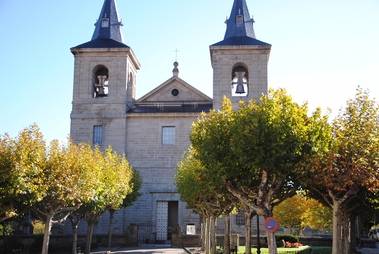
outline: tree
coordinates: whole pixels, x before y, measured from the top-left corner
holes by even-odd
[[[301,232],[302,222],[302,218],[305,210],[307,206],[305,202],[307,201],[303,196],[299,195],[294,196],[289,198],[285,200],[274,208],[274,217],[279,220],[281,226],[288,228],[292,234]]]
[[[2,138],[1,144],[1,168],[7,172],[7,176],[1,179],[4,183],[1,193],[10,193],[12,198],[17,201],[17,207],[22,207],[25,209],[30,209],[45,223],[44,237],[42,249],[43,254],[48,253],[49,239],[52,224],[58,221],[65,219],[72,210],[92,195],[93,179],[88,175],[87,164],[82,152],[90,149],[87,147],[70,144],[66,147],[62,146],[56,141],[47,146],[39,129],[36,124],[26,129],[22,130],[16,139],[8,138],[10,137]]]
[[[179,163],[176,178],[176,183],[178,191],[181,195],[182,199],[186,201],[188,205],[204,218],[206,219],[205,228],[205,235],[203,239],[205,250],[207,254],[216,254],[215,223],[216,218],[223,214],[226,215],[230,214],[234,206],[232,197],[228,195],[220,180],[208,174],[209,173],[202,163],[196,159],[196,152],[193,148],[189,148],[183,160]],[[228,241],[225,241],[226,252],[231,249],[228,246]],[[225,232],[225,238],[229,237],[230,232]]]
[[[13,143],[11,139],[8,135],[3,135],[5,136],[0,137],[0,223],[1,223],[13,217],[17,214],[15,208],[14,210],[14,205],[13,200],[15,200],[14,189],[15,191],[15,181],[11,177],[11,173],[14,166],[14,161],[12,157],[14,148],[13,147]]]
[[[30,207],[44,221],[45,225],[43,253],[48,253],[49,236],[52,224],[65,221],[69,214],[79,207],[84,202],[90,199],[93,194],[93,187],[97,184],[97,180],[93,178],[92,171],[94,163],[91,148],[87,145],[76,145],[69,142],[68,147],[60,146],[58,142],[53,141],[50,146],[47,155],[46,165],[40,177],[46,187],[46,191],[42,199]]]
[[[375,210],[379,210],[379,190],[370,194],[372,194],[372,195],[369,200],[371,205],[373,206],[371,207]]]
[[[347,106],[333,122],[332,126],[333,128],[332,137],[328,142],[328,149],[322,152],[316,153],[303,165],[307,169],[300,172],[304,186],[308,188],[310,194],[333,209],[333,254],[341,254],[350,253],[351,243],[349,239],[353,239],[350,234],[349,224],[354,225],[354,212],[360,205],[359,201],[366,191],[373,193],[379,189],[379,125],[378,118],[379,108],[375,101],[369,98],[368,93],[358,88],[355,99],[347,101]]]
[[[297,188],[294,176],[297,165],[308,154],[317,149],[318,143],[318,136],[312,135],[314,127],[327,121],[318,110],[309,118],[307,106],[296,104],[284,90],[272,91],[266,96],[262,96],[259,102],[241,103],[239,111],[232,112],[230,102],[226,101],[222,110],[218,112],[214,111],[207,115],[203,115],[194,125],[191,137],[192,146],[198,151],[198,159],[207,167],[213,166],[214,170],[213,174],[218,175],[223,179],[228,191],[234,195],[248,212],[256,212],[259,216],[271,217],[273,208],[287,198],[295,194]],[[277,253],[274,233],[268,233],[268,241],[270,253]],[[246,248],[248,254],[250,249]]]
[[[10,189],[17,201],[19,205],[30,208],[35,206],[44,199],[48,190],[48,183],[44,181],[44,171],[46,170],[47,162],[47,148],[42,134],[37,126],[33,125],[27,129],[22,130],[16,139],[11,139],[11,156],[12,162],[10,165],[8,180],[9,178]],[[50,228],[44,232],[44,237],[42,249],[43,254],[47,253],[49,240]]]
[[[209,233],[208,220],[209,214],[203,202],[208,198],[203,194],[209,194],[208,185],[202,180],[201,173],[202,167],[201,162],[194,158],[194,151],[190,148],[185,155],[182,161],[179,162],[177,171],[176,176],[176,185],[181,197],[187,204],[190,207],[199,214],[203,218],[205,218],[206,224],[203,231],[205,233],[202,237],[203,246],[207,254],[209,253]]]
[[[299,233],[303,228],[308,227],[317,230],[329,230],[331,227],[331,220],[332,216],[330,208],[326,207],[322,204],[316,200],[311,198],[306,197],[302,194],[299,194],[287,199],[274,208],[274,217],[279,220],[281,225],[290,229],[291,233]]]
[[[112,235],[113,221],[114,213],[120,208],[125,208],[131,205],[135,201],[136,201],[140,194],[138,192],[141,186],[141,180],[139,175],[137,171],[136,171],[132,169],[132,174],[131,179],[130,179],[128,184],[130,188],[130,191],[126,196],[122,203],[122,205],[119,205],[114,203],[109,206],[108,205],[109,217],[108,239],[108,249],[111,249],[112,241]]]
[[[108,209],[118,210],[122,205],[124,200],[133,190],[132,182],[133,178],[133,171],[128,161],[123,156],[119,155],[110,148],[109,148],[100,156],[97,161],[100,171],[100,181],[95,189],[95,193],[90,201],[85,203],[82,208],[83,213],[88,225],[87,234],[87,239],[85,253],[89,254],[91,250],[92,238],[94,230],[94,227],[102,213],[103,213]]]
[[[83,172],[92,180],[91,185],[91,195],[86,198],[82,200],[82,202],[78,208],[70,213],[69,218],[72,227],[73,233],[73,240],[72,253],[75,254],[77,253],[78,228],[80,222],[84,217],[86,209],[85,209],[87,204],[91,203],[96,196],[98,189],[101,184],[102,168],[100,163],[103,159],[101,152],[97,149],[93,149],[87,145],[82,144],[78,145],[84,149],[80,154],[80,159],[85,167],[82,168]]]
[[[331,230],[332,226],[332,212],[330,208],[324,205],[318,201],[314,199],[310,198],[306,198],[305,204],[305,208],[301,218],[301,227],[303,228],[308,227],[315,230]]]
[[[195,154],[196,158],[202,166],[207,168],[208,174],[219,179],[219,185],[224,187],[230,193],[227,189],[226,182],[223,172],[231,173],[235,172],[228,169],[236,167],[241,167],[244,165],[238,165],[235,158],[232,153],[231,146],[231,141],[233,133],[233,129],[231,127],[235,113],[232,108],[230,100],[224,99],[222,109],[221,111],[212,111],[207,114],[203,114],[197,122],[193,125],[191,136],[191,142],[197,153]],[[241,207],[245,214],[245,225],[246,253],[251,254],[251,219],[254,212],[251,207],[238,201],[233,205]],[[246,185],[252,186],[256,186],[256,180],[245,175],[229,175],[231,178],[238,179],[245,182]]]
[[[3,220],[8,219],[10,211],[14,216],[16,212],[14,208],[21,204],[26,205],[33,204],[42,198],[45,192],[45,187],[37,180],[33,177],[40,174],[44,168],[46,160],[45,156],[46,150],[42,135],[39,131],[38,127],[34,125],[28,129],[24,129],[19,135],[17,139],[12,138],[5,134],[0,140],[0,175],[1,179],[0,192],[1,195],[0,200],[2,209],[1,214]]]
[[[371,194],[368,200],[370,205],[370,215],[369,217],[372,222],[373,225],[379,225],[379,189],[378,191],[371,193],[369,194]]]

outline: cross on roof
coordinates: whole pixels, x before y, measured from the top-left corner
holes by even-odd
[[[178,59],[178,56],[179,50],[177,49],[175,49],[174,53],[175,51],[175,60],[177,63]]]

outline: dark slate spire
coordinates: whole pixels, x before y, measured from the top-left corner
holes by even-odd
[[[253,38],[255,38],[255,34],[253,25],[254,21],[251,17],[247,6],[246,0],[234,0],[234,2],[230,17],[227,21],[227,29],[224,40],[225,39],[233,37],[241,37],[245,36]]]
[[[105,0],[98,20],[95,25],[95,30],[92,37],[91,41],[77,46],[72,49],[83,48],[130,48],[124,44],[121,31],[122,24],[118,16],[115,0]]]
[[[95,25],[96,27],[93,35],[92,40],[101,39],[111,39],[123,43],[121,31],[122,24],[118,17],[118,14],[115,2],[115,0],[105,0],[98,20]]]
[[[229,19],[226,20],[227,28],[225,35],[224,40],[211,46],[225,46],[246,45],[261,46],[266,47],[270,47],[271,45],[256,39],[254,29],[254,21],[250,15],[247,5],[246,0],[234,0],[234,2],[231,13]]]

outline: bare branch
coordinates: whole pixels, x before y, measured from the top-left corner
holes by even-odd
[[[227,190],[240,201],[240,203],[243,207],[245,209],[253,210],[257,210],[258,208],[259,207],[255,206],[247,194],[234,187],[230,182],[227,182],[226,185]]]
[[[69,216],[71,213],[67,213],[64,217],[58,220],[52,220],[52,223],[55,224],[61,224],[66,221]]]
[[[262,170],[261,178],[261,182],[259,186],[258,196],[257,201],[259,203],[261,203],[265,194],[267,186],[268,176],[268,174],[266,170]]]

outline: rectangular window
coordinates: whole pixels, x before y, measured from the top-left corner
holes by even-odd
[[[96,146],[101,146],[103,143],[103,126],[101,125],[95,125],[93,128],[93,145]]]
[[[174,145],[175,143],[175,137],[176,133],[175,131],[175,127],[162,127],[162,144],[165,145]]]

